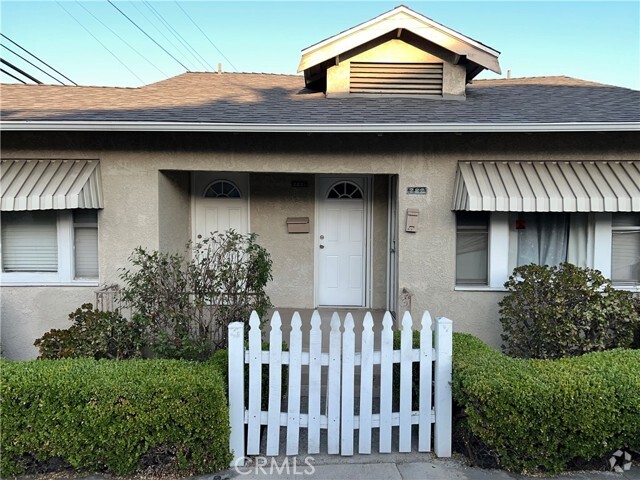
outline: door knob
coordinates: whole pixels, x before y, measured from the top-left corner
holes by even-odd
[[[199,233],[197,236],[198,239],[201,239],[202,237],[201,233],[200,235]]]
[[[318,246],[321,248],[319,249],[323,249],[326,247],[323,245]]]
[[[324,235],[320,235],[320,238],[321,240],[325,238]]]

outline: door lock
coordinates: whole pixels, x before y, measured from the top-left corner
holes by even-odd
[[[201,233],[200,235],[199,233],[197,236],[198,239],[201,239],[202,237]]]
[[[324,235],[320,235],[320,239],[323,240],[325,238]]]

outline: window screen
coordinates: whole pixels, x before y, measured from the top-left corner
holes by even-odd
[[[75,278],[98,278],[98,239],[97,212],[94,210],[76,210],[74,213],[74,246]]]
[[[489,218],[487,214],[483,213],[476,213],[458,212],[457,217],[456,262],[456,284],[461,285],[486,285],[488,282],[488,238],[489,232],[488,228]]]
[[[640,215],[636,213],[623,214],[619,213],[613,215],[612,222],[612,246],[611,277],[612,281],[619,284],[635,284],[640,282]]]

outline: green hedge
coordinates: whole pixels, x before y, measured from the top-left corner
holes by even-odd
[[[637,450],[640,446],[640,351],[620,349],[594,353],[572,358],[553,360],[528,360],[511,358],[489,347],[473,336],[465,334],[454,334],[453,377],[453,399],[465,409],[467,425],[471,432],[495,452],[502,467],[514,471],[541,471],[555,473],[566,468],[569,463],[605,457],[619,448]]]
[[[0,361],[1,446],[0,475],[5,476],[23,473],[30,464],[61,458],[77,470],[109,471],[119,475],[133,473],[157,453],[171,460],[169,468],[197,473],[226,469],[230,463],[228,410],[223,382],[216,368],[210,365],[170,360],[132,360],[122,361],[83,359],[23,361],[19,362]]]

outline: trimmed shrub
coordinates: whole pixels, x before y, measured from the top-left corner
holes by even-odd
[[[74,323],[69,329],[52,329],[35,341],[34,345],[39,348],[40,358],[49,359],[88,357],[98,359],[124,359],[140,357],[144,341],[144,333],[145,327],[139,316],[134,316],[133,320],[129,321],[122,316],[119,311],[101,311],[93,308],[92,304],[88,303],[83,305],[74,312],[69,314],[69,320]]]
[[[627,348],[631,345],[640,320],[634,307],[632,293],[615,289],[598,270],[578,267],[569,263],[563,263],[559,267],[549,266],[528,265],[517,267],[505,285],[509,293],[499,302],[505,352],[512,356],[527,358],[557,358],[581,355],[585,353],[616,348]]]
[[[466,425],[470,431],[494,452],[500,465],[509,470],[524,472],[542,471],[553,474],[565,469],[567,464],[601,458],[620,448],[635,450],[640,449],[640,351],[619,349],[588,354],[579,357],[554,360],[528,360],[509,357],[491,348],[471,335],[455,333],[454,338],[453,375],[453,399],[464,409]]]
[[[0,360],[1,446],[0,474],[4,477],[28,471],[28,466],[55,459],[66,463],[78,470],[108,471],[120,475],[129,474],[143,467],[146,460],[159,452],[168,460],[163,466],[170,470],[200,473],[227,468],[231,459],[228,448],[230,432],[227,403],[222,380],[217,370],[210,365],[167,360],[130,360],[125,362],[87,359],[66,359],[17,362]]]

